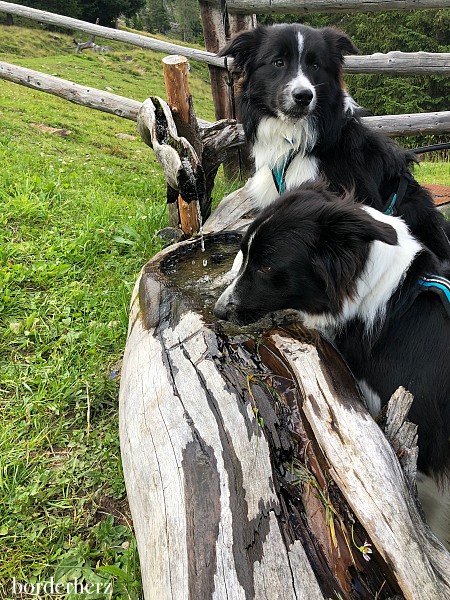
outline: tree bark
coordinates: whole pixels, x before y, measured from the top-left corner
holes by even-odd
[[[163,58],[163,70],[168,104],[171,110],[178,135],[187,139],[198,156],[201,158],[203,147],[188,82],[188,61],[185,57],[177,55],[171,55]],[[177,201],[178,214],[177,222],[168,223],[175,227],[180,227],[184,234],[191,235],[197,233],[200,228],[202,220],[199,210],[202,205],[207,216],[210,211],[210,202],[204,197],[198,198],[198,202],[192,203],[187,203],[180,194]],[[202,189],[206,195],[206,181],[203,181]],[[204,180],[203,169],[200,175]]]

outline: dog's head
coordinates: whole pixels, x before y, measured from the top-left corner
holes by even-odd
[[[219,318],[242,324],[254,322],[268,313],[284,309],[294,309],[306,315],[316,317],[322,315],[338,316],[345,301],[354,298],[358,278],[364,270],[368,257],[371,243],[377,240],[393,246],[398,242],[395,229],[388,224],[375,219],[360,205],[356,204],[351,197],[341,198],[318,186],[302,186],[302,187],[281,197],[263,212],[251,225],[241,243],[242,263],[239,271],[233,282],[227,287],[216,303],[214,311]]]
[[[220,56],[233,56],[235,68],[244,73],[243,92],[243,101],[250,102],[268,116],[281,117],[297,120],[312,112],[322,97],[342,93],[342,64],[344,54],[354,54],[359,51],[346,35],[331,28],[317,29],[297,24],[290,25],[259,26],[254,29],[239,34],[221,51]]]

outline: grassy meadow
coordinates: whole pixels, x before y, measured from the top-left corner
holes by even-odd
[[[140,268],[161,247],[155,232],[166,225],[165,186],[161,172],[150,149],[141,142],[133,122],[68,103],[52,96],[0,80],[0,261],[0,549],[0,599],[13,600],[13,582],[21,583],[86,581],[99,584],[102,591],[85,597],[135,600],[141,597],[138,560],[121,468],[118,432],[118,391],[121,358],[126,338],[129,297]],[[111,42],[111,54],[73,53],[71,36],[39,29],[0,26],[0,59],[138,100],[154,95],[165,96],[160,55]],[[198,116],[214,120],[206,66],[191,64],[190,84]],[[420,181],[450,185],[449,163],[424,163],[417,174]],[[67,130],[64,138],[52,132],[52,128]],[[83,598],[81,594],[65,594],[64,598]],[[222,195],[222,183],[215,194]]]
[[[140,598],[138,561],[121,469],[118,433],[118,387],[121,357],[126,337],[130,293],[141,267],[161,246],[154,233],[166,224],[165,183],[151,150],[141,142],[133,122],[84,108],[36,91],[0,80],[0,195],[1,243],[0,300],[1,322],[0,345],[0,549],[0,599],[12,598],[12,582],[73,581],[75,577],[93,583],[112,582],[111,592],[99,594],[98,598]],[[109,55],[74,54],[70,36],[41,30],[0,26],[0,59],[142,101],[151,94],[165,95],[159,55],[112,43]],[[190,80],[199,116],[213,120],[207,69],[193,64]],[[69,131],[65,138],[51,132],[51,127]]]

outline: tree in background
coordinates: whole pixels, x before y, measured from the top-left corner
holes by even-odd
[[[80,0],[21,0],[19,4],[33,8],[76,18],[81,18],[82,10]]]
[[[169,32],[172,27],[166,0],[147,0],[144,7],[139,10],[131,19],[128,19],[127,23],[135,29],[147,31],[151,33],[158,33],[165,34]],[[172,21],[174,20],[172,16]]]
[[[106,26],[115,26],[119,16],[129,17],[133,15],[141,8],[145,5],[145,0],[22,0],[21,4],[34,8],[81,19],[90,22],[95,22],[98,17],[100,24]]]
[[[201,36],[202,38],[202,26],[200,18],[200,14],[199,5],[197,0],[176,0],[177,10],[176,12],[178,21],[180,26],[181,38],[183,41],[188,42],[198,41]]]
[[[188,42],[199,42],[203,41],[203,33],[200,15],[199,5],[197,0],[145,0],[145,7],[140,10],[136,15],[129,20],[129,24],[133,27],[147,31],[151,33],[167,33],[172,37]]]
[[[145,0],[78,0],[82,9],[81,19],[91,22],[95,22],[98,17],[100,25],[115,27],[117,20],[120,16],[130,17],[139,11],[145,4]]]

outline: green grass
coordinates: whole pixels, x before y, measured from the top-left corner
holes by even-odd
[[[0,421],[0,599],[11,600],[11,582],[66,581],[112,582],[113,594],[87,597],[138,599],[141,595],[137,554],[121,469],[118,433],[118,392],[120,362],[126,339],[130,293],[141,267],[161,246],[154,233],[166,224],[165,183],[152,153],[139,139],[134,123],[69,103],[52,96],[2,81],[0,85],[0,210],[1,229],[0,254]],[[111,42],[111,55],[77,54],[68,50],[72,37],[43,30],[0,26],[1,59],[139,100],[155,94],[165,96],[159,55]],[[189,81],[199,117],[214,120],[206,67],[193,63]],[[448,163],[423,163],[417,174],[422,181],[450,184]],[[67,129],[71,132],[65,139],[41,130],[42,125]],[[122,139],[116,134],[129,134],[136,139]],[[225,189],[221,183],[215,197],[220,197]]]
[[[72,104],[55,97],[2,81],[0,85],[0,209],[1,230],[0,255],[0,407],[1,413],[0,436],[0,598],[11,599],[13,577],[17,582],[74,581],[113,583],[113,598],[139,598],[141,594],[138,560],[121,468],[118,432],[118,390],[121,358],[126,338],[130,294],[141,267],[161,246],[154,233],[166,224],[165,183],[151,150],[140,141],[135,123]],[[107,55],[73,54],[68,36],[33,29],[32,37],[22,28],[0,27],[1,59],[139,100],[153,94],[165,95],[159,55],[112,43],[115,52]],[[194,66],[189,78],[199,117],[213,119],[206,68]],[[66,139],[41,130],[42,125],[70,130]],[[122,139],[116,134],[129,134],[136,139]]]
[[[415,168],[415,175],[418,181],[423,184],[436,184],[450,186],[450,162],[437,162],[423,161]]]

